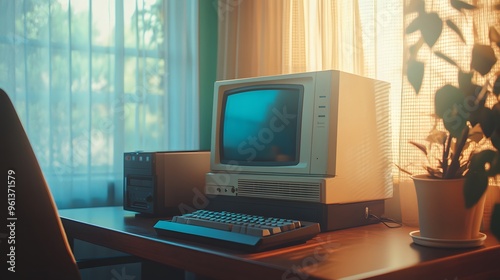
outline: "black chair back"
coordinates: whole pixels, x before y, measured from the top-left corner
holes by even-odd
[[[21,122],[10,99],[6,93],[0,88],[0,178],[4,178],[0,182],[2,190],[0,197],[0,218],[2,224],[7,223],[7,230],[3,225],[0,231],[1,261],[2,270],[7,274],[7,279],[81,279],[80,274],[60,220],[57,209],[50,191]]]

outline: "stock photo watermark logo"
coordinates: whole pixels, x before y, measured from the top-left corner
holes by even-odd
[[[450,86],[448,87],[444,87],[441,95],[446,95],[446,101],[449,102],[448,99],[453,99],[452,106],[447,108],[442,112],[438,112],[438,114],[441,114],[445,127],[452,131],[458,130],[470,119],[472,114],[476,113],[482,107],[480,103],[483,98],[484,98],[486,93],[485,88],[475,94],[463,97],[458,94],[452,95],[453,92],[449,89],[455,89]],[[438,100],[436,106],[439,107]],[[449,90],[449,93],[444,90]]]
[[[189,205],[185,203],[178,204],[178,208],[181,214],[184,214],[193,212],[197,210],[205,209],[209,204],[209,199],[213,197],[213,195],[208,195],[201,192],[196,188],[193,188],[192,190],[194,194],[192,201],[192,205]]]
[[[248,136],[247,139],[239,144],[237,150],[240,155],[247,155],[249,156],[245,159],[249,162],[253,161],[257,156],[258,151],[263,151],[266,147],[266,145],[270,144],[274,139],[277,133],[283,132],[287,126],[292,122],[290,121],[297,118],[297,114],[291,114],[287,112],[287,107],[283,105],[282,112],[275,108],[272,109],[273,116],[270,119],[267,127],[261,128],[257,134]]]
[[[213,0],[213,5],[218,15],[219,21],[221,21],[225,19],[226,15],[227,14],[234,11],[243,1],[243,0],[218,0],[214,1]]]
[[[127,274],[126,269],[126,267],[122,267],[121,272],[119,272],[115,269],[111,270],[111,274],[114,276],[110,279],[113,280],[133,280],[137,277],[132,275]]]
[[[332,241],[331,236],[327,236],[326,241],[320,237],[315,238],[316,241],[320,243],[319,245],[314,248],[313,254],[308,256],[304,258],[298,263],[294,265],[284,272],[281,278],[283,280],[303,280],[308,279],[310,275],[303,270],[307,268],[311,272],[317,269],[320,263],[324,261],[339,248],[341,247],[341,243]]]

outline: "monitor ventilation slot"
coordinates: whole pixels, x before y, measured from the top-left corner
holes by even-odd
[[[238,182],[238,196],[251,197],[268,198],[272,199],[291,200],[314,202],[320,202],[320,183],[297,182],[277,181],[264,181],[239,179]]]

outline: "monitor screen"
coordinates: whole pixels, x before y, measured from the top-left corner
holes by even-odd
[[[250,86],[229,90],[224,93],[222,107],[222,113],[220,127],[220,157],[221,163],[228,163],[242,165],[274,165],[278,166],[295,165],[299,162],[300,148],[301,113],[304,90],[303,85],[273,85],[262,85]]]

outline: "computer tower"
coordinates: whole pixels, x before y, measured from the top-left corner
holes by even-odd
[[[144,214],[157,216],[168,215],[175,215],[181,213],[181,209],[187,205],[192,205],[192,201],[196,198],[198,194],[204,193],[205,177],[206,173],[210,170],[210,151],[169,151],[167,152],[130,152],[124,153],[124,209],[137,212]]]

